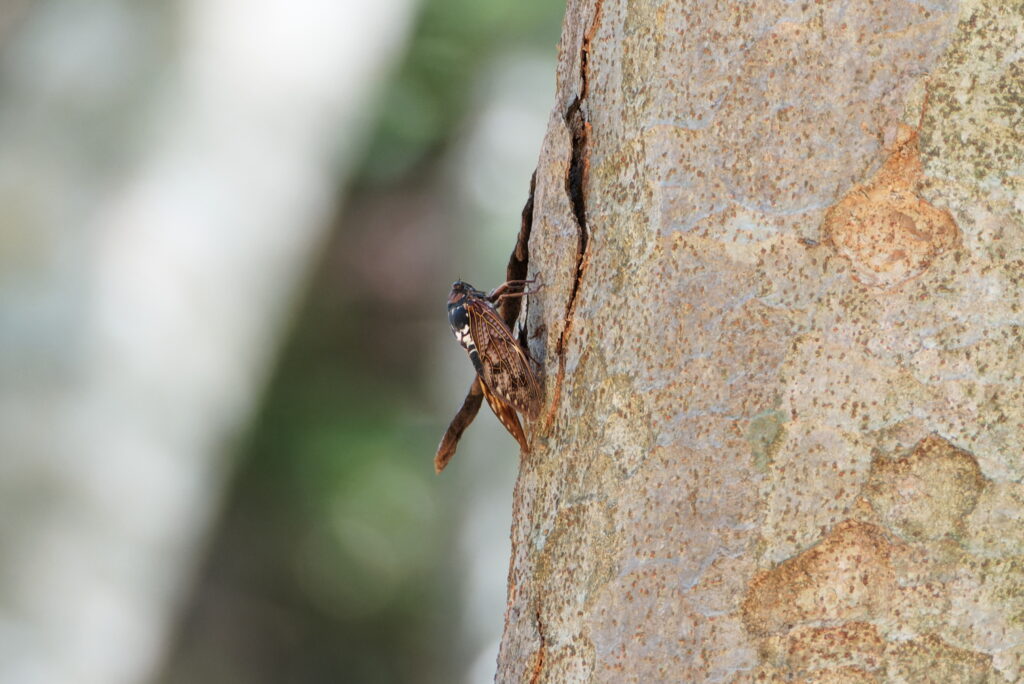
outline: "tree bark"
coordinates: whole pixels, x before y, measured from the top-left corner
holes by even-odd
[[[507,614],[496,679],[501,682],[1018,681],[1024,649],[1024,404],[1024,312],[1024,61],[1024,6],[1017,0],[814,3],[659,3],[569,0],[560,48],[556,98],[537,173],[528,269],[546,284],[525,315],[531,353],[543,367],[546,403],[516,485]]]

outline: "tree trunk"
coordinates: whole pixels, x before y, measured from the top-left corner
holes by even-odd
[[[538,169],[528,268],[546,287],[530,301],[526,320],[532,355],[544,366],[546,400],[516,486],[507,615],[496,678],[501,682],[1018,681],[1024,647],[1024,391],[1024,319],[1024,61],[1024,6],[1017,0],[965,2],[733,3],[570,0],[560,48],[557,95]]]

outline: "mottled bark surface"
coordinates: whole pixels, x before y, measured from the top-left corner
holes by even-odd
[[[530,301],[527,318],[531,354],[543,365],[547,401],[516,487],[507,620],[496,677],[500,682],[747,681],[1018,681],[1024,655],[1024,345],[1024,179],[1024,5],[1018,0],[963,2],[714,3],[577,0],[569,2],[560,51],[557,97],[538,167],[529,267],[547,286]]]

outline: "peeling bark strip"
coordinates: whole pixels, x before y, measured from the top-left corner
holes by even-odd
[[[476,376],[461,407],[449,425],[438,447],[434,461],[435,472],[439,474],[446,466],[454,455],[461,436],[476,417],[484,397],[484,392],[480,379]],[[536,172],[531,177],[528,198],[522,212],[521,225],[516,244],[510,257],[506,272],[506,280],[525,280],[527,276],[529,256],[528,244],[532,226]],[[499,306],[499,312],[506,324],[512,329],[520,311],[522,297],[510,297],[502,300]],[[519,443],[524,444],[525,436]]]
[[[587,140],[590,125],[586,123],[578,98],[571,105],[566,117],[572,140],[572,153],[566,179],[566,189],[578,226],[578,238],[575,271],[564,315],[565,324],[561,332],[555,352],[558,358],[558,371],[544,429],[549,428],[559,405],[561,396],[561,390],[565,372],[565,353],[568,339],[571,332],[579,288],[587,263],[588,232],[586,220],[585,197],[586,180],[589,161],[586,154]]]
[[[587,265],[587,253],[589,237],[586,209],[586,192],[589,169],[589,159],[588,146],[590,126],[583,108],[589,89],[590,44],[599,26],[602,10],[603,0],[598,0],[593,20],[582,41],[580,52],[580,92],[570,105],[565,114],[565,123],[570,134],[571,144],[570,161],[566,176],[565,187],[578,228],[578,240],[575,273],[566,306],[565,321],[556,350],[559,366],[553,395],[547,417],[545,429],[549,428],[560,402],[561,390],[565,372],[565,350],[572,326],[579,288]]]
[[[534,198],[536,183],[536,169],[531,177],[528,198],[521,213],[521,225],[516,244],[510,256],[506,271],[506,281],[521,280],[526,280],[528,276],[529,254],[529,242],[533,220]],[[511,330],[519,315],[521,306],[521,298],[515,297],[502,300],[500,307],[500,313]]]

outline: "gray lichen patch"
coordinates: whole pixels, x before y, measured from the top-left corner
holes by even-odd
[[[851,519],[839,525],[818,544],[767,571],[755,575],[741,606],[745,627],[757,641],[762,664],[755,672],[756,681],[1003,682],[1003,673],[1015,671],[1020,653],[1000,653],[1000,644],[1020,643],[1024,598],[1019,559],[991,560],[972,557],[953,542],[904,543],[892,540],[880,526]]]
[[[950,605],[947,618],[958,640],[992,652],[998,651],[1008,644],[1024,644],[1024,554],[995,558],[971,555],[962,562],[962,570],[949,584]]]
[[[1024,484],[1013,482],[994,482],[982,492],[974,509],[965,522],[967,547],[977,553],[1000,556],[1019,554],[1024,550]]]
[[[783,434],[784,426],[787,417],[785,413],[778,410],[769,410],[757,414],[751,419],[746,435],[750,448],[755,467],[759,470],[766,470]]]
[[[977,652],[992,654],[994,667],[1011,681],[1017,682],[1024,669],[1024,575],[1024,556],[1011,556],[1003,558],[990,558],[966,554],[954,565],[941,571],[947,579],[942,624],[935,631],[948,641]]]
[[[992,669],[992,659],[990,655],[975,652],[953,646],[935,635],[928,635],[921,638],[890,644],[887,650],[884,682],[945,682],[963,684],[986,684],[994,681],[995,674]]]
[[[588,616],[597,659],[593,678],[586,680],[557,679],[557,681],[588,681],[615,684],[623,682],[660,682],[735,681],[734,673],[750,671],[758,659],[755,651],[744,643],[745,635],[742,623],[727,611],[733,595],[743,588],[729,566],[729,559],[723,557],[709,567],[707,576],[693,587],[679,582],[673,566],[642,567],[619,577],[606,588],[598,610]],[[711,669],[706,666],[707,645],[724,641],[735,645],[719,657]],[[714,605],[705,604],[709,593],[720,595],[720,602]],[[658,626],[651,625],[654,619],[660,620]]]
[[[854,516],[856,501],[868,473],[871,460],[871,444],[855,434],[797,420],[788,423],[772,449],[770,465],[763,480],[760,495],[763,505],[761,555],[767,562],[780,562],[811,546],[842,521]]]
[[[896,459],[877,454],[872,463],[871,471],[865,494],[886,525],[905,538],[916,540],[937,539],[946,536],[960,536],[963,532],[964,520],[974,508],[986,483],[977,462],[971,454],[954,446],[941,437],[932,435],[919,442],[908,456]]]
[[[650,414],[643,394],[633,391],[628,378],[619,375],[609,377],[598,385],[598,392],[608,392],[607,402],[610,410],[600,425],[602,440],[601,452],[613,459],[616,464],[618,474],[623,477],[631,477],[643,463],[654,444],[654,436],[650,426],[650,421],[643,418]]]
[[[839,254],[849,260],[856,279],[865,284],[885,289],[895,287],[920,274],[941,254],[956,247],[960,241],[959,231],[950,213],[932,206],[915,192],[922,175],[915,131],[901,125],[894,150],[885,163],[867,183],[855,187],[827,212],[821,231]]]
[[[883,323],[881,314],[850,312],[847,320],[837,320],[830,330],[809,333],[793,340],[785,369],[788,385],[785,400],[793,418],[821,422],[836,429],[857,433],[879,430],[905,420],[917,411],[927,411],[932,406],[943,401],[943,397],[933,388],[919,381],[907,370],[893,361],[891,353],[881,354],[871,351],[869,338],[875,326]]]
[[[852,668],[870,678],[863,681],[876,682],[876,678],[872,674],[881,666],[887,642],[872,623],[853,621],[835,626],[816,626],[798,627],[781,636],[773,636],[765,640],[762,649],[763,662],[770,664],[789,675],[804,680],[813,676],[816,681],[860,681],[856,679],[837,679],[837,675],[850,675]]]
[[[545,622],[551,629],[551,636],[567,634],[560,624],[562,620],[574,621],[578,610],[583,609],[594,593],[617,575],[614,550],[619,543],[613,525],[614,511],[605,501],[589,500],[565,506],[559,510],[543,551],[537,562],[535,580],[545,595],[558,596],[557,600],[547,602],[547,609],[544,613]],[[561,587],[575,586],[580,589],[571,595],[561,593]],[[565,610],[551,610],[552,607],[561,607]]]
[[[1001,186],[1010,200],[1024,188],[1020,170],[1024,164],[1024,59],[1020,50],[1021,37],[1024,33],[1024,5],[1018,0],[970,1],[962,2],[960,19],[952,43],[928,82],[929,104],[922,129],[922,150],[925,173],[930,177],[960,185],[967,183],[975,186],[970,192],[979,200],[992,195],[992,190]]]
[[[1005,678],[996,669],[991,655],[957,647],[932,634],[912,639],[885,642],[870,624],[851,622],[837,626],[794,631],[766,649],[766,662],[756,671],[753,681],[778,683],[799,682],[803,684],[878,684],[882,682],[896,684],[996,684],[1013,681]]]

